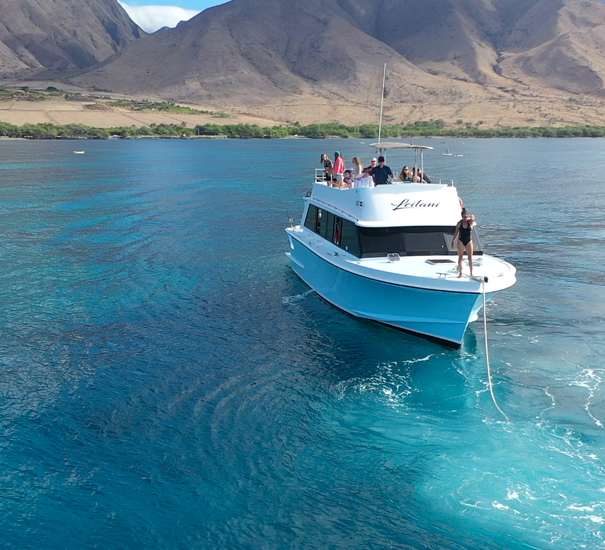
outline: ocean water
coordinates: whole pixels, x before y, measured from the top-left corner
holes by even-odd
[[[413,549],[450,550],[605,549],[605,140],[429,140],[425,166],[431,177],[454,178],[467,208],[477,216],[484,249],[517,265],[519,282],[487,305],[488,334],[495,395],[509,422],[497,411],[489,393],[482,322],[470,325],[461,350],[455,351],[348,315],[323,302],[294,275],[286,261],[288,216],[298,219],[320,152],[373,157],[367,143],[352,140],[208,141],[0,142],[0,549]],[[393,154],[387,161],[397,171],[412,159]],[[446,148],[464,157],[443,157]]]

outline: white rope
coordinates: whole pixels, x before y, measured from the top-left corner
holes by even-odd
[[[509,418],[502,410],[498,404],[493,390],[493,384],[492,379],[490,362],[489,355],[488,338],[487,325],[486,302],[485,279],[486,278],[482,278],[483,307],[484,334],[485,338],[485,349],[487,366],[488,376],[490,391],[494,404],[501,414],[505,417],[507,422],[510,422]]]

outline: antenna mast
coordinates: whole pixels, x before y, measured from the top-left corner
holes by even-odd
[[[382,119],[383,113],[384,93],[385,89],[386,73],[386,63],[384,64],[383,79],[382,90],[381,99],[380,114],[379,125],[378,144],[382,143],[381,142],[381,135]]]

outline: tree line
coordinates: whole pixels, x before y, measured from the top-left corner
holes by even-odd
[[[181,124],[163,124],[138,127],[132,126],[125,127],[99,128],[78,124],[57,125],[49,123],[15,125],[0,121],[0,136],[15,138],[36,139],[107,139],[112,137],[121,138],[176,138],[202,136],[221,137],[243,139],[270,139],[294,137],[302,137],[319,139],[328,137],[375,139],[378,135],[378,125],[372,124],[353,126],[332,123],[314,124],[303,126],[297,123],[289,126],[262,127],[258,125],[242,124],[224,125],[204,124],[189,128]],[[544,137],[554,138],[561,137],[605,137],[605,126],[521,127],[481,128],[477,126],[449,128],[440,120],[433,121],[421,121],[408,125],[392,125],[382,127],[381,138],[445,137],[476,138],[490,138],[494,137],[517,138]]]

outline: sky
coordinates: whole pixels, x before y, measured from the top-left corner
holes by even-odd
[[[160,0],[118,0],[134,22],[147,32],[153,32],[165,26],[174,27],[182,20],[187,20],[196,15],[200,12],[210,7],[224,3],[229,0],[170,0],[166,1]]]

